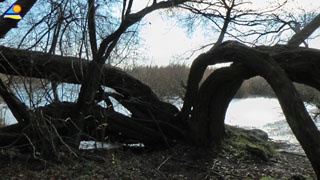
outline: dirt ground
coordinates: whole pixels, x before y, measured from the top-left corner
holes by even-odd
[[[293,176],[297,179],[303,176],[308,179],[316,179],[309,162],[305,156],[297,155],[283,152],[277,153],[269,160],[265,161],[254,155],[235,156],[231,153],[223,150],[219,153],[214,150],[197,148],[181,145],[177,145],[169,149],[156,151],[124,149],[108,150],[89,150],[81,152],[78,158],[68,153],[61,153],[60,159],[53,162],[44,161],[21,155],[12,155],[11,158],[2,158],[0,161],[0,179],[3,180],[27,179],[25,180],[36,179],[80,179],[84,180],[103,179],[124,179],[145,180],[156,179],[195,179],[193,180],[203,179],[289,179]]]
[[[285,152],[276,152],[277,148],[284,149],[288,149],[287,144],[271,142],[268,138],[266,133],[260,130],[246,130],[230,126],[226,126],[226,137],[222,145],[218,148],[202,148],[178,144],[170,148],[159,150],[155,150],[139,147],[122,147],[109,150],[103,149],[81,150],[77,155],[65,148],[60,148],[59,154],[55,157],[47,157],[47,161],[41,157],[39,153],[23,153],[16,148],[0,148],[0,180],[15,180],[52,179],[70,180],[74,179],[81,180],[98,180],[102,179],[113,180],[181,180],[185,179],[192,180],[203,180],[207,179],[230,180],[238,179],[249,180],[253,179],[266,180],[280,179],[309,180],[316,178],[310,163],[306,156],[302,155]]]

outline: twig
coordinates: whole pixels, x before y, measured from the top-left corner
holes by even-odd
[[[162,162],[157,168],[157,170],[161,170],[160,169],[167,161],[173,157],[173,154],[169,156],[163,161]]]
[[[34,158],[40,160],[40,158],[36,157],[36,149],[34,145],[31,140],[26,133],[22,133],[26,138],[29,142],[32,147],[33,153],[32,153]]]
[[[73,151],[69,145],[67,145],[61,137],[56,128],[48,119],[47,121],[53,129],[60,141],[69,151],[70,152],[76,157],[78,158],[78,155]]]

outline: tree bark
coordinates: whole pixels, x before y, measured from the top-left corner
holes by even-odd
[[[150,88],[134,78],[119,69],[103,66],[103,76],[99,83],[115,89],[118,93],[115,94],[105,93],[106,96],[113,96],[123,105],[132,112],[132,116],[128,117],[115,112],[108,110],[104,117],[100,117],[99,123],[91,119],[84,119],[84,129],[83,133],[89,133],[105,122],[108,124],[106,131],[115,134],[121,133],[123,137],[150,145],[155,146],[166,146],[174,139],[182,139],[185,135],[184,129],[179,126],[174,115],[179,112],[177,108],[171,104],[160,101]],[[89,64],[88,61],[68,57],[64,57],[36,52],[31,52],[0,47],[0,72],[12,75],[18,75],[26,77],[43,78],[60,82],[77,83],[81,83]],[[78,119],[74,118],[73,112],[75,112],[74,103],[71,107],[58,106],[62,109],[65,109],[69,113],[59,115],[51,114],[47,111],[43,114],[53,118],[64,119],[70,119],[77,124]],[[73,129],[77,130],[72,123],[65,126],[59,126],[63,136],[70,136],[69,132]],[[84,117],[93,116],[91,117],[100,116],[98,111],[93,112],[89,110],[96,105],[89,104],[88,113],[83,114]],[[0,143],[2,138],[1,133],[7,132],[8,126],[3,129],[0,129]],[[24,109],[13,107],[12,110],[20,113]],[[22,127],[18,127],[13,129],[22,131]],[[7,96],[0,91],[0,95]],[[52,104],[49,109],[55,107]],[[107,110],[99,108],[103,112]],[[64,130],[68,126],[68,131]],[[57,120],[56,122],[61,122],[61,120]],[[6,138],[5,133],[3,138]],[[97,136],[92,137],[97,138]]]
[[[257,75],[264,77],[274,90],[277,96],[288,123],[296,137],[302,146],[308,157],[319,179],[320,177],[320,133],[312,120],[308,114],[300,97],[283,68],[286,69],[283,62],[281,68],[277,61],[288,61],[288,54],[280,59],[274,59],[280,57],[275,50],[267,51],[259,51],[253,48],[250,48],[235,42],[226,42],[203,56],[197,64],[201,64],[200,68],[202,73],[203,64],[213,64],[217,62],[231,62],[245,66],[250,71]],[[193,106],[194,112],[202,112],[196,108],[202,107],[196,104],[203,102],[196,102],[200,99],[195,97],[197,96],[201,97],[200,92],[196,86],[200,83],[197,82],[190,82],[193,86],[193,94],[196,94],[193,98],[190,104]],[[208,113],[206,118],[201,117],[201,119],[195,118],[196,119],[190,118],[196,123],[201,122],[199,129],[206,129],[208,122],[204,123],[200,121],[217,121],[217,119],[210,119]],[[296,77],[300,80],[305,79],[309,78],[304,76],[299,78],[300,72],[296,73],[289,71],[291,77]],[[315,77],[309,77],[316,84],[320,82],[316,79],[320,72],[316,71],[317,76]],[[318,67],[314,70],[319,70],[319,58],[318,63],[312,64]],[[300,55],[293,54],[293,61]],[[307,69],[296,66],[300,70],[306,71]],[[196,114],[192,113],[192,116],[197,116]],[[191,73],[190,76],[194,76]],[[218,106],[212,106],[216,108]],[[226,108],[223,109],[225,112]],[[281,55],[286,55],[285,53]],[[205,144],[209,142],[204,142]]]
[[[0,73],[11,75],[46,79],[54,81],[76,84],[81,84],[87,70],[89,62],[87,60],[70,57],[64,57],[56,55],[49,55],[44,53],[13,49],[0,46]],[[152,102],[159,101],[158,97],[154,94],[150,88],[134,78],[117,68],[104,65],[102,69],[102,77],[100,83],[102,85],[110,87],[114,89],[125,97],[137,97]]]
[[[89,65],[88,61],[70,57],[63,57],[55,55],[50,55],[38,52],[31,52],[23,50],[19,50],[3,47],[0,46],[0,73],[11,75],[18,75],[26,77],[42,78],[54,81],[78,84],[82,83],[84,77]],[[111,67],[104,65],[102,69],[102,77],[99,85],[111,87],[116,90],[122,98],[117,100],[123,101],[123,105],[128,107],[128,110],[134,106],[138,107],[146,114],[154,114],[156,119],[165,119],[172,120],[172,117],[179,112],[177,108],[171,104],[160,101],[156,94],[147,86],[131,76],[117,68]],[[145,107],[150,105],[155,108],[150,108],[150,112],[147,112]],[[133,101],[138,103],[129,103]],[[134,116],[136,112],[132,112]],[[147,116],[151,119],[151,115]]]
[[[288,42],[287,45],[290,46],[298,46],[306,40],[314,31],[320,27],[320,14],[319,14],[310,22],[300,31],[293,36],[292,37]]]
[[[4,37],[7,33],[8,32],[13,28],[17,28],[18,23],[19,21],[11,19],[8,19],[0,18],[0,39]],[[23,18],[27,13],[32,7],[36,2],[38,0],[18,0],[13,4],[17,4],[21,6],[21,10],[20,14]],[[3,14],[0,16],[2,17],[5,15]],[[5,10],[4,14],[6,12]]]
[[[138,22],[145,16],[150,13],[156,10],[176,6],[186,2],[186,0],[168,0],[170,1],[165,1],[154,3],[150,6],[148,6],[139,11],[135,13],[131,13],[132,1],[129,2],[127,7],[123,9],[122,15],[123,15],[121,22],[117,30],[112,33],[104,39],[102,41],[95,54],[96,48],[95,30],[94,23],[94,10],[89,8],[89,17],[88,22],[90,38],[90,43],[92,46],[93,56],[93,60],[89,64],[89,66],[81,87],[77,103],[78,109],[81,113],[87,109],[87,104],[92,103],[95,92],[98,90],[100,78],[101,78],[103,66],[107,58],[108,58],[122,35],[129,27]],[[94,6],[94,1],[89,0],[89,6]]]
[[[230,101],[244,79],[259,75],[265,78],[275,91],[288,122],[311,162],[319,177],[320,134],[308,114],[297,92],[289,79],[315,87],[319,90],[320,54],[319,50],[296,47],[296,48],[283,46],[250,48],[235,42],[225,42],[210,52],[200,55],[195,61],[191,69],[184,106],[179,117],[185,117],[179,120],[174,115],[179,111],[171,105],[160,101],[150,88],[118,69],[103,66],[102,71],[103,77],[99,83],[115,89],[121,95],[117,97],[122,104],[132,111],[132,118],[115,113],[106,113],[110,120],[111,127],[108,131],[122,132],[127,138],[132,136],[136,140],[151,144],[156,139],[164,144],[173,139],[182,139],[189,133],[188,137],[193,137],[193,143],[200,145],[209,145],[220,140],[224,133],[223,126],[225,112]],[[13,75],[20,75],[39,78],[44,78],[72,83],[81,83],[89,63],[83,60],[68,57],[50,56],[42,53],[25,51],[1,47],[0,62],[0,72]],[[204,71],[209,64],[223,63],[224,62],[233,62],[233,66],[216,71],[199,88],[199,83]],[[84,126],[89,127],[94,120],[87,119]]]
[[[23,103],[21,103],[19,99],[11,92],[9,92],[7,88],[4,84],[0,78],[0,94],[2,98],[3,98],[7,105],[10,109],[13,115],[16,119],[20,125],[25,126],[29,124],[30,122],[30,115],[28,107]]]
[[[247,69],[240,66],[232,65],[234,66],[219,69],[213,72],[205,81],[200,88],[196,98],[195,104],[189,122],[191,128],[192,126],[192,133],[190,133],[190,138],[194,144],[201,145],[215,146],[219,146],[223,138],[225,133],[224,122],[226,111],[228,107],[230,102],[240,87],[244,79],[246,79],[249,77],[250,71],[246,71]]]
[[[309,86],[313,87],[320,91],[320,59],[319,61],[320,54],[320,50],[308,48],[300,47],[296,47],[280,46],[278,45],[273,47],[259,46],[252,48],[259,51],[268,53],[281,67],[287,74],[290,79],[295,82],[305,84]],[[214,64],[229,62],[228,60],[224,60],[213,58],[210,52],[199,55],[193,62],[190,71],[187,84],[187,90],[185,96],[184,103],[181,111],[178,115],[183,119],[188,119],[194,102],[199,89],[199,85],[202,78],[203,74],[206,69],[208,65],[216,65]]]

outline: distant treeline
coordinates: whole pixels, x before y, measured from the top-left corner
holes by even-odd
[[[143,82],[153,89],[153,90],[162,100],[166,100],[174,98],[179,98],[183,99],[186,89],[187,80],[190,68],[186,65],[172,64],[165,67],[153,66],[137,66],[129,68],[123,69],[130,74]],[[234,98],[262,97],[276,97],[272,89],[265,80],[261,77],[255,77],[245,81],[240,88]],[[8,77],[4,75],[0,74],[0,76],[6,84],[11,87],[12,85],[16,84],[20,85],[33,83],[33,88],[42,88],[48,81],[41,81],[38,79],[23,78],[15,77]],[[301,94],[304,101],[314,103],[320,106],[320,92],[313,88],[303,85],[299,84],[295,84],[296,88]],[[214,70],[214,68],[210,68],[206,70],[202,81],[207,78]],[[1,121],[4,115],[0,113],[0,127],[4,125],[4,121]],[[0,98],[0,103],[4,103],[1,97]],[[31,87],[29,85],[23,87]],[[0,109],[1,113],[3,111]]]
[[[187,80],[190,69],[189,66],[182,64],[171,64],[165,67],[161,66],[134,66],[124,69],[125,71],[149,86],[161,99],[165,100],[169,98],[176,97],[183,98],[185,94],[186,90]],[[255,77],[245,81],[240,88],[234,98],[261,97],[276,97],[272,89],[268,83],[261,77]],[[7,86],[12,87],[16,85],[24,85],[29,88],[31,82],[33,89],[43,89],[48,82],[47,80],[34,79],[9,76],[9,77],[0,73],[0,76]],[[302,96],[303,100],[307,102],[315,102],[320,105],[320,92],[313,88],[300,84],[294,84]],[[202,82],[216,69],[211,67],[212,68],[207,69],[202,80]],[[0,103],[4,102],[0,96]]]
[[[169,97],[179,97],[183,98],[185,92],[185,88],[190,68],[185,65],[175,64],[171,64],[165,67],[153,66],[137,66],[125,69],[125,71],[137,78],[146,84],[151,87],[158,96],[163,99],[167,99]],[[245,81],[244,82],[241,87],[236,94],[235,98],[260,97],[275,97],[274,92],[268,83],[261,77],[255,77]],[[320,103],[320,93],[315,89],[308,86],[303,85],[295,83],[295,86],[302,96],[303,100],[309,102],[313,102]],[[214,71],[214,68],[209,68],[205,73],[203,80],[212,72]]]
[[[189,72],[189,68],[185,65],[172,64],[166,67],[152,66],[137,66],[125,69],[125,71],[149,86],[160,98],[172,97],[174,96],[183,97],[185,91],[185,87]]]

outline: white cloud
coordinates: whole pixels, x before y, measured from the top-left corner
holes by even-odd
[[[147,51],[150,57],[154,60],[156,64],[163,65],[167,65],[170,61],[174,60],[172,56],[180,55],[184,53],[189,50],[194,49],[198,47],[205,42],[204,38],[201,33],[196,33],[196,37],[192,37],[190,38],[186,36],[185,30],[177,26],[174,21],[168,20],[163,20],[159,14],[159,13],[155,12],[147,16],[144,21],[146,24],[142,29],[140,35],[144,40],[148,47]]]
[[[160,65],[167,65],[170,61],[174,60],[173,56],[181,55],[187,51],[196,49],[203,45],[210,43],[213,43],[213,40],[208,37],[204,37],[203,32],[196,31],[191,38],[186,36],[185,30],[175,25],[173,20],[163,20],[157,11],[146,16],[143,21],[146,25],[142,29],[140,35],[144,40],[144,42],[147,46],[146,52],[147,52],[149,57],[153,60],[155,64]],[[303,1],[299,0],[289,0],[285,7],[286,11],[294,13],[299,11],[304,8],[306,12],[312,12],[316,9],[320,9],[320,1],[306,0]],[[264,1],[258,0],[251,0],[253,7],[265,9],[266,7],[271,8],[270,4],[277,2],[277,3],[282,2],[275,0]],[[310,47],[316,48],[320,48],[320,40],[309,40]],[[138,7],[143,8],[148,4],[148,0],[144,0],[142,1],[136,1],[134,2],[140,2],[135,5],[136,10]]]

